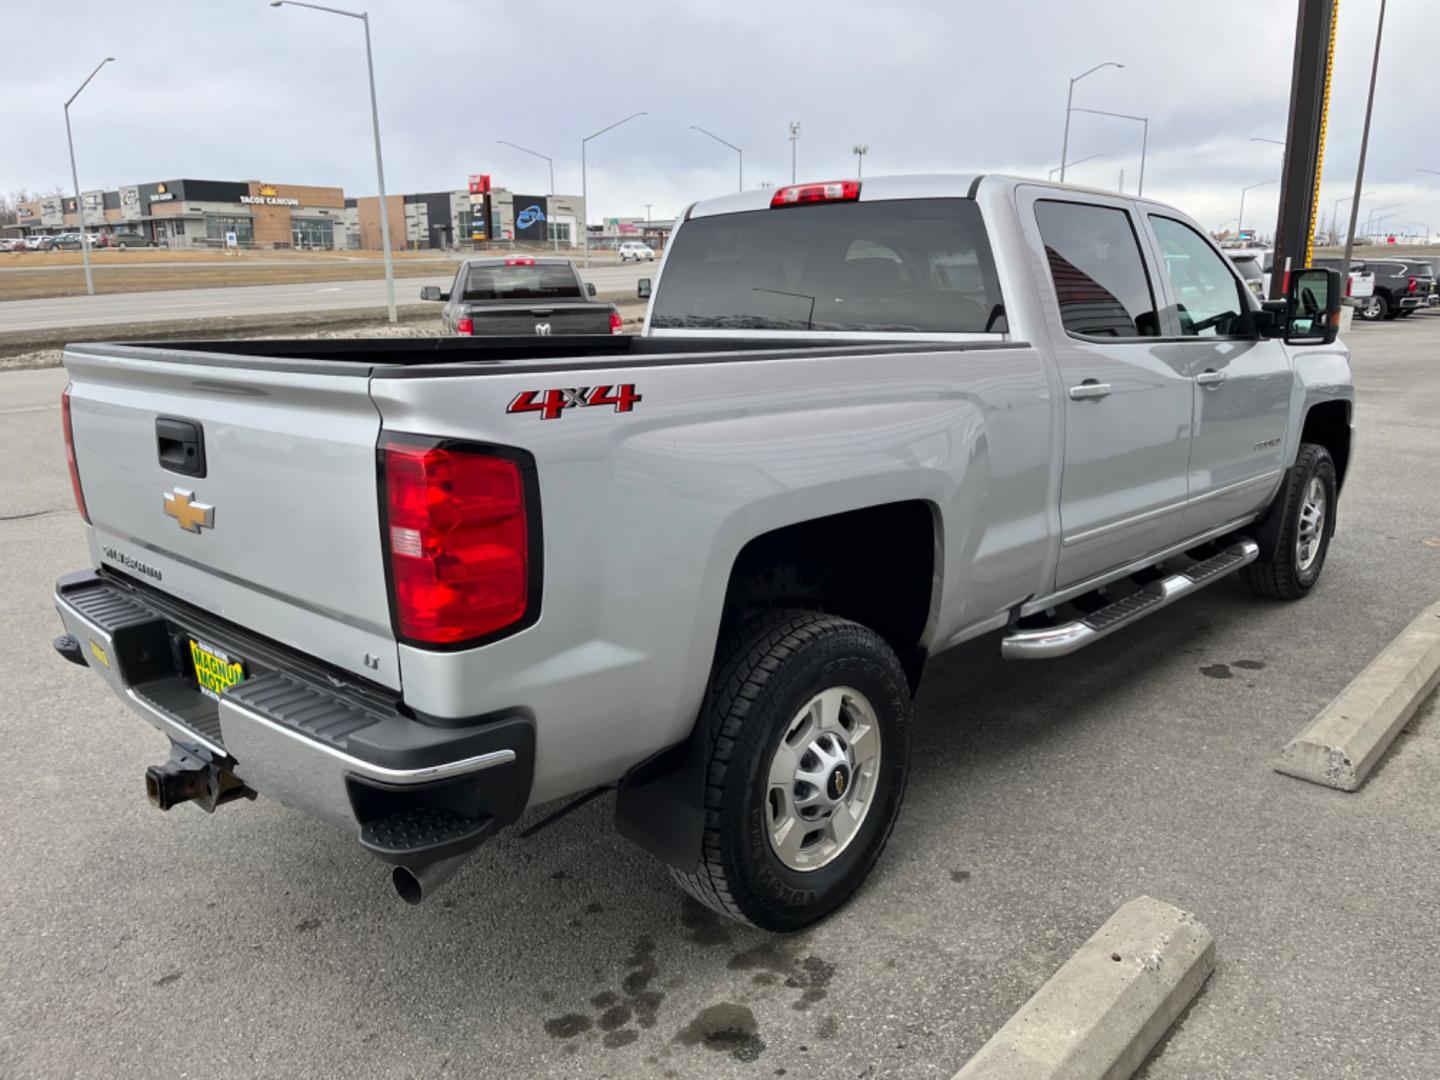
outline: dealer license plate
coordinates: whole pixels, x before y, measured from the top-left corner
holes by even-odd
[[[204,642],[191,638],[189,645],[196,683],[202,693],[218,701],[220,696],[225,690],[242,682],[246,675],[244,662]]]

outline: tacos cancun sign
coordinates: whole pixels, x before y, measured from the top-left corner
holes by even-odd
[[[272,185],[262,184],[258,186],[258,195],[239,195],[239,201],[243,204],[284,206],[300,206],[299,198],[278,196],[276,188]]]

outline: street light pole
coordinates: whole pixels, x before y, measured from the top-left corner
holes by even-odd
[[[1073,90],[1076,83],[1091,74],[1103,68],[1112,66],[1118,69],[1123,69],[1124,65],[1117,62],[1103,62],[1077,76],[1070,78],[1067,94],[1067,101],[1061,159],[1062,163],[1060,170],[1060,183],[1065,181],[1065,167],[1068,155],[1068,139],[1073,99]]]
[[[1353,199],[1351,207],[1349,225],[1340,273],[1342,282],[1348,282],[1349,269],[1353,252],[1355,229],[1357,223],[1372,114],[1374,97],[1383,33],[1383,26],[1386,8],[1386,0],[1380,0],[1374,52],[1357,168]]]
[[[1243,212],[1246,193],[1250,190],[1278,182],[1278,178],[1259,182],[1241,188],[1241,198],[1236,230],[1237,235],[1243,231]]]
[[[1098,153],[1089,155],[1083,158],[1074,160],[1066,163],[1067,166],[1075,166],[1086,162],[1104,157],[1104,153]],[[1047,175],[1047,179],[1053,179],[1056,172],[1060,171],[1062,167],[1058,166],[1050,169]]]
[[[87,294],[94,296],[94,290],[90,259],[90,246],[85,224],[84,207],[80,189],[69,114],[69,107],[104,65],[114,61],[115,57],[105,57],[64,104],[64,111],[73,183],[75,188],[77,217],[79,224]]]
[[[553,167],[553,159],[548,156],[503,139],[496,141],[500,144],[508,146],[547,161],[549,167],[550,197],[554,198],[556,194]],[[555,252],[559,252],[558,231],[547,214],[547,228],[552,234]]]
[[[737,152],[739,171],[738,178],[739,184],[738,191],[743,192],[744,188],[743,181],[743,151],[737,146],[707,130],[696,125],[691,125],[691,129],[699,132]]]
[[[853,152],[857,158],[857,179],[863,178],[863,157],[868,151],[868,144],[856,144],[853,148]]]
[[[797,148],[798,138],[800,134],[800,122],[796,121],[792,121],[789,125],[789,139],[792,145],[792,184],[796,183],[797,169]]]
[[[1332,243],[1338,242],[1338,213],[1340,205],[1357,197],[1353,195],[1348,195],[1336,200],[1332,213],[1331,226]],[[1374,192],[1363,192],[1359,197],[1362,199],[1375,193]]]
[[[588,185],[586,152],[589,141],[640,116],[648,115],[647,111],[640,111],[613,123],[582,139],[582,196],[583,216],[582,227],[584,234],[584,266],[588,268],[590,251],[588,224]]]
[[[277,8],[286,5],[306,8],[360,20],[364,28],[367,70],[372,111],[372,122],[377,171],[377,179],[389,323],[397,323],[393,261],[389,222],[388,204],[384,180],[383,159],[374,74],[370,26],[367,12],[356,12],[295,0],[270,0],[270,6]]]
[[[1071,111],[1124,119],[1130,120],[1142,123],[1142,146],[1140,162],[1140,169],[1137,188],[1137,196],[1143,195],[1143,186],[1148,139],[1148,118],[1140,116],[1079,107],[1074,107]],[[1064,169],[1062,163],[1061,180],[1064,180]]]

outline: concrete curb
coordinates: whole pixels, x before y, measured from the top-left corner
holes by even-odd
[[[961,1080],[1120,1080],[1131,1075],[1194,996],[1214,968],[1214,945],[1212,935],[1187,912],[1144,895],[1125,904],[1050,978],[953,1078]]]
[[[1399,731],[1440,682],[1440,602],[1425,609],[1299,734],[1283,749],[1273,768],[1279,772],[1340,790],[1354,791],[1361,785]]]

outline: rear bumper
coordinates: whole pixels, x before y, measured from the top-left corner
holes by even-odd
[[[437,857],[433,829],[423,859],[395,846],[394,837],[411,818],[444,814],[449,828],[440,853],[447,857],[479,843],[498,827],[516,819],[528,800],[534,761],[534,724],[522,711],[447,727],[424,723],[406,714],[401,702],[386,690],[348,679],[306,657],[113,573],[86,572],[66,576],[56,583],[55,603],[65,630],[79,642],[82,657],[134,711],[177,744],[232,773],[258,793],[360,832],[361,843],[392,863],[423,863]],[[246,662],[248,677],[215,700],[201,693],[186,662],[189,637],[199,638]]]

